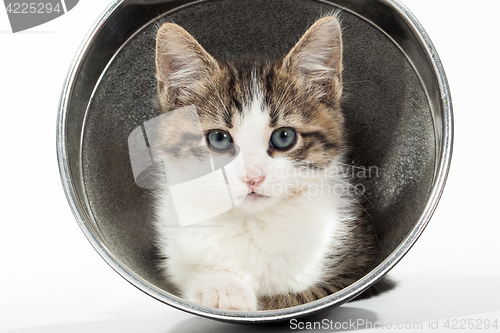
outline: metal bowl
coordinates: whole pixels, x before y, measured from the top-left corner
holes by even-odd
[[[149,295],[178,309],[210,318],[235,322],[269,322],[289,319],[343,304],[359,294],[387,273],[407,252],[418,238],[429,221],[442,193],[449,167],[452,149],[452,106],[446,77],[438,56],[428,36],[412,14],[399,2],[392,0],[273,0],[235,1],[231,0],[197,1],[185,0],[119,0],[112,3],[95,25],[79,51],[68,75],[61,98],[57,127],[57,149],[61,176],[67,198],[81,229],[94,247],[109,265],[128,281]],[[154,253],[151,241],[151,199],[147,191],[135,185],[128,154],[127,138],[133,129],[158,115],[152,102],[156,85],[154,71],[155,22],[171,20],[186,28],[210,53],[222,58],[238,56],[250,51],[274,56],[285,53],[318,17],[338,9],[343,28],[344,52],[344,74],[346,97],[343,106],[353,154],[362,165],[378,167],[378,174],[372,179],[373,189],[367,194],[373,205],[372,215],[377,229],[381,250],[377,266],[359,281],[328,297],[301,306],[273,311],[244,313],[205,308],[189,303],[175,295],[175,291],[161,278],[154,265]]]

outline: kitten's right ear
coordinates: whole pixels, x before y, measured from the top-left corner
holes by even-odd
[[[285,57],[283,61],[282,68],[293,75],[296,79],[312,91],[320,95],[327,94],[337,99],[339,98],[342,90],[342,41],[341,30],[338,19],[334,16],[326,16],[314,23]]]
[[[156,67],[159,93],[170,100],[175,99],[181,99],[187,95],[192,91],[199,91],[201,84],[204,79],[215,73],[219,68],[217,61],[203,49],[203,48],[186,30],[174,23],[164,23],[158,31],[156,41]]]

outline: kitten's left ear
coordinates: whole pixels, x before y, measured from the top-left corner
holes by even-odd
[[[156,45],[156,64],[158,84],[160,95],[160,103],[165,102],[162,98],[173,99],[181,99],[190,95],[193,91],[202,92],[203,84],[207,77],[215,74],[219,68],[217,61],[209,54],[202,47],[188,32],[181,27],[173,23],[167,22],[160,27],[157,34]]]
[[[337,19],[333,16],[329,16],[321,19],[314,23],[285,57],[283,61],[282,68],[299,79],[301,83],[306,85],[310,89],[317,91],[318,93],[329,94],[333,92],[334,97],[340,97],[342,86],[342,42],[340,25]]]

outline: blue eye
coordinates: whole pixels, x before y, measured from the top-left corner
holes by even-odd
[[[296,139],[296,134],[294,130],[290,128],[281,128],[274,131],[271,136],[270,142],[272,147],[279,149],[286,149],[292,146]]]
[[[208,134],[207,139],[210,146],[212,148],[216,150],[221,150],[221,151],[229,149],[233,147],[233,142],[232,138],[230,134],[224,131],[220,130],[213,130]]]

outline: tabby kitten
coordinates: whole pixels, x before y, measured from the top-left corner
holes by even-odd
[[[157,33],[156,58],[159,103],[164,114],[183,108],[196,109],[195,116],[170,118],[170,127],[158,128],[161,151],[167,164],[167,180],[157,193],[155,226],[157,233],[156,244],[163,259],[161,265],[169,280],[177,286],[182,297],[203,306],[232,310],[249,311],[285,308],[322,298],[355,282],[372,268],[377,246],[375,233],[370,224],[363,219],[363,212],[344,172],[347,167],[344,161],[346,151],[344,121],[340,106],[342,91],[342,43],[339,22],[334,16],[327,16],[314,23],[287,55],[277,61],[248,59],[222,62],[209,55],[191,35],[176,24],[164,23]],[[212,175],[200,181],[186,182],[172,190],[179,177],[189,175],[200,161],[212,162]],[[213,161],[218,157],[227,157],[225,168],[213,169]],[[194,225],[179,227],[179,219],[194,220]],[[192,130],[195,119],[201,126],[202,134]],[[227,202],[230,193],[231,209],[221,209]]]

